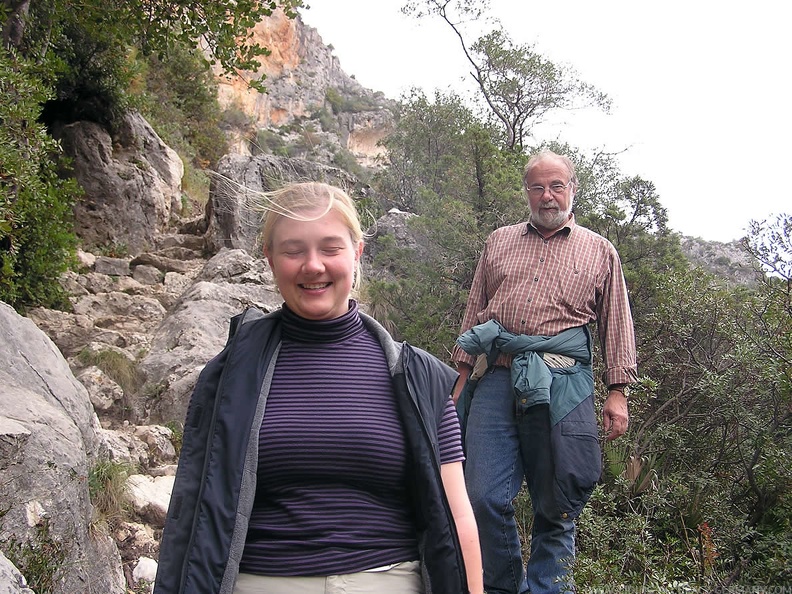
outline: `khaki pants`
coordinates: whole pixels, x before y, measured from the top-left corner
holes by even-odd
[[[410,561],[356,573],[316,577],[283,577],[261,576],[243,573],[239,573],[233,594],[424,594],[424,589],[421,574],[420,561]]]

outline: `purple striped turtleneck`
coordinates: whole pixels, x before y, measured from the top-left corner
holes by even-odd
[[[282,342],[260,431],[257,491],[239,571],[270,576],[319,576],[349,573],[419,558],[412,512],[406,490],[408,466],[403,429],[399,418],[387,362],[378,340],[367,331],[358,313],[357,303],[351,300],[348,313],[333,320],[312,321],[299,317],[283,305]],[[442,463],[463,460],[459,426],[451,398],[439,434]]]

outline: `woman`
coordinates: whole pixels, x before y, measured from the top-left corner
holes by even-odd
[[[233,319],[228,345],[202,372],[189,405],[179,466],[161,546],[155,594],[187,593],[274,594],[341,592],[446,593],[483,592],[480,552],[476,526],[464,486],[459,426],[450,395],[458,375],[432,356],[409,345],[396,343],[375,320],[361,313],[350,294],[359,282],[363,235],[353,202],[342,190],[322,183],[299,183],[269,195],[261,240],[285,305],[269,316],[252,309]]]

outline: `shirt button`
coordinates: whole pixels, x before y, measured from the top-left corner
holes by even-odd
[[[521,324],[524,325],[526,324],[526,321],[525,320],[521,320]]]
[[[530,303],[532,300],[532,298],[527,298],[527,302]]]
[[[564,512],[561,515],[561,516],[563,519],[567,519],[568,517],[568,513]]]
[[[540,262],[544,262],[545,259],[542,257],[541,259],[540,257]]]
[[[538,277],[535,277],[534,280],[535,282],[539,280]]]

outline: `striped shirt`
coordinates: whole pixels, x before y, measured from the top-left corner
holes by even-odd
[[[566,329],[581,326],[596,321],[605,364],[603,380],[606,385],[633,383],[637,378],[636,351],[633,323],[620,259],[613,245],[606,238],[575,224],[573,215],[567,224],[550,237],[544,239],[529,222],[496,229],[488,238],[474,276],[461,329],[462,333],[480,323],[495,320],[512,333],[541,336],[553,336]],[[455,362],[473,365],[476,359],[455,346],[452,357]],[[510,358],[502,355],[495,364],[509,366]]]
[[[333,321],[306,321],[283,307],[283,338],[260,431],[258,477],[256,495],[240,570],[247,573],[275,576],[317,576],[350,573],[388,564],[418,559],[417,539],[406,476],[411,471],[405,441],[385,356],[377,339],[365,329],[354,301],[348,313]],[[459,423],[450,398],[439,434],[441,464],[463,460]]]

